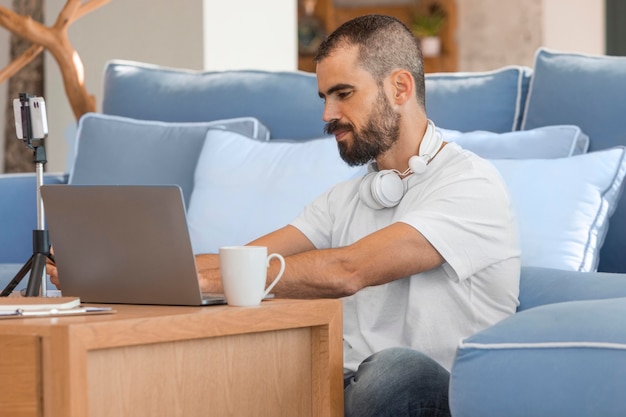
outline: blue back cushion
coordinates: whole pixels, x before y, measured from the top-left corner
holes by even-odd
[[[491,161],[499,171],[508,187],[519,230],[522,266],[534,266],[583,271],[595,271],[598,266],[598,257],[614,212],[617,200],[623,189],[623,181],[626,174],[626,150],[623,146],[606,150],[572,156],[568,158],[546,159],[495,159]]]
[[[535,58],[534,71],[522,124],[522,129],[533,129],[538,127],[559,124],[571,124],[579,126],[590,138],[589,152],[626,144],[626,57],[599,56],[557,52],[539,48]],[[612,219],[610,228],[601,252],[599,270],[609,272],[626,272],[626,195],[623,194]]]
[[[32,231],[37,228],[37,202],[36,195],[37,185],[36,176],[33,172],[24,174],[5,174],[0,182],[0,216],[3,220],[4,227],[0,233],[0,263],[25,263],[33,253],[32,238]],[[67,175],[48,173],[43,178],[44,184],[62,184],[67,182]],[[32,193],[24,193],[23,189],[31,189]]]
[[[519,159],[542,158],[559,158],[586,153],[588,148],[589,138],[578,127],[570,125],[551,126],[525,131],[519,131],[503,133],[497,133],[482,131],[476,131],[464,133],[453,131],[442,130],[445,141],[458,143],[462,148],[469,150],[486,159]]]
[[[267,130],[254,118],[241,118],[198,123],[175,123],[140,120],[94,113],[89,113],[80,118],[77,136],[76,157],[70,173],[69,183],[75,185],[180,185],[187,205],[194,186],[194,172],[208,129],[225,130],[241,133],[255,141],[264,141]]]
[[[341,159],[337,150],[336,140],[331,136],[307,141],[263,141],[254,140],[234,132],[209,130],[195,172],[195,184],[188,211],[188,221],[192,243],[195,253],[217,253],[220,246],[244,244],[289,223],[313,200],[336,183],[365,174],[367,170],[366,166],[350,167]]]
[[[268,128],[273,138],[306,139],[322,136],[324,124],[322,120],[323,102],[318,96],[317,81],[314,74],[302,72],[278,72],[247,70],[216,72],[202,72],[168,68],[129,61],[112,61],[105,67],[102,111],[107,114],[146,120],[156,120],[172,122],[202,122],[240,117],[256,117]]]
[[[495,71],[481,72],[438,73],[426,75],[426,108],[428,116],[434,121],[436,125],[442,128],[466,132],[480,130],[502,133],[516,130],[521,119],[526,89],[531,72],[528,68],[517,66],[509,66]]]
[[[316,76],[310,73],[245,70],[217,72],[202,72],[171,68],[131,61],[113,60],[106,65],[104,77],[103,113],[140,119],[176,122],[197,122],[251,116],[259,119],[271,130],[272,138],[299,139],[314,139],[322,135],[324,125],[322,121],[323,103],[318,96]],[[512,66],[488,72],[426,74],[426,99],[428,114],[440,127],[463,131],[485,130],[495,132],[506,132],[518,129],[532,69],[525,67]]]

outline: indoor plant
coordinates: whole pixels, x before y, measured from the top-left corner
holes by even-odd
[[[415,36],[420,40],[423,56],[426,57],[439,56],[441,49],[441,41],[439,35],[441,30],[445,23],[446,17],[441,7],[440,8],[437,4],[430,6],[427,13],[415,13],[414,15],[411,29]]]

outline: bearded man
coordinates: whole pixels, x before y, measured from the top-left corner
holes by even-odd
[[[367,176],[338,184],[311,203],[292,223],[251,243],[286,256],[285,274],[274,289],[275,297],[303,298],[330,297],[343,298],[345,416],[449,416],[448,399],[449,372],[460,340],[516,312],[520,267],[516,229],[508,194],[498,173],[488,162],[452,143],[445,143],[426,114],[423,63],[419,43],[403,23],[386,15],[361,16],[342,25],[323,42],[315,58],[319,95],[324,101],[324,118],[327,133],[335,135],[341,157],[350,165],[370,164]],[[197,256],[200,283],[205,291],[220,291],[219,259],[215,254]],[[268,276],[275,277],[277,265],[270,266]]]

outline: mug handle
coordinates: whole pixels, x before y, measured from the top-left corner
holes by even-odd
[[[281,264],[281,267],[276,277],[272,283],[268,286],[263,295],[264,299],[270,292],[273,288],[278,282],[281,278],[284,272],[285,268],[285,261],[283,256],[277,253],[271,253],[267,258],[267,266],[269,267],[270,262],[272,258],[275,258],[279,260]]]

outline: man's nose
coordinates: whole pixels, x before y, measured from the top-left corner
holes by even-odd
[[[333,105],[327,102],[324,106],[324,110],[322,118],[324,122],[328,123],[329,122],[333,120],[337,120],[340,119],[340,115],[336,107],[336,106]]]

